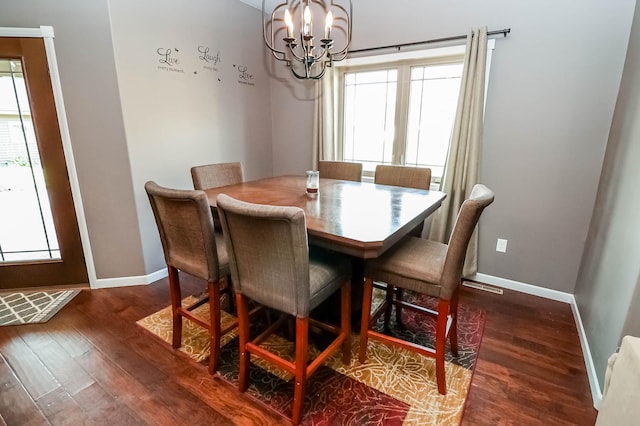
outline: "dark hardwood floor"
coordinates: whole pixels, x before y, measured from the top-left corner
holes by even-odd
[[[286,420],[243,395],[219,378],[208,374],[206,367],[192,362],[142,331],[134,322],[168,305],[169,299],[166,279],[148,286],[84,291],[46,324],[8,327],[0,327],[0,425],[95,424],[125,425],[204,424],[226,425],[289,424]],[[462,422],[466,425],[557,425],[566,424],[593,425],[596,415],[592,403],[578,336],[569,305],[509,291],[501,296],[464,287],[461,302],[485,308],[487,320],[478,362]],[[196,281],[184,280],[192,293],[198,293],[201,287]]]

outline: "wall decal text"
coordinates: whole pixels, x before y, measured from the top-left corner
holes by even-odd
[[[179,49],[175,48],[174,49],[168,48],[157,48],[156,51],[159,57],[158,61],[160,65],[158,65],[158,69],[175,72],[184,73],[184,68],[183,70],[180,64],[180,60],[177,56]]]

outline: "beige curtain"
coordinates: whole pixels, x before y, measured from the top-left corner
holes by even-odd
[[[479,159],[483,128],[483,118],[487,48],[487,28],[473,29],[468,33],[463,73],[454,127],[440,189],[446,193],[447,197],[440,208],[433,217],[429,234],[429,239],[446,243],[449,238],[460,208],[465,199],[469,196],[473,187],[479,180]],[[477,273],[477,254],[478,238],[476,229],[469,244],[463,273],[466,277]]]
[[[316,93],[314,105],[314,125],[313,132],[312,165],[313,169],[317,170],[318,160],[337,160],[337,130],[336,126],[337,120],[337,111],[335,95],[336,92],[335,87],[336,81],[334,67],[327,67],[325,74],[322,79],[316,81]]]

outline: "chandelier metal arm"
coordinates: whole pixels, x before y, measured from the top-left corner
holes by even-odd
[[[298,79],[302,79],[300,80],[306,79],[317,80],[321,79],[324,75],[326,71],[326,63],[322,62],[322,68],[319,74],[315,75],[311,75],[310,73],[310,69],[305,66],[305,74],[298,74],[295,70],[295,68],[291,67],[292,74]]]
[[[286,52],[274,48],[275,44],[274,38],[275,34],[272,30],[271,33],[271,44],[267,37],[266,30],[267,26],[264,17],[265,4],[265,0],[262,0],[262,7],[263,15],[262,13],[263,29],[263,39],[265,44],[272,52],[274,57],[279,60],[286,60]],[[281,3],[274,9],[271,15],[271,26],[275,22],[281,20],[275,18],[275,14],[279,7],[288,5],[286,3]],[[281,59],[277,55],[277,54],[283,55]]]
[[[341,50],[337,52],[332,53],[332,55],[338,55],[345,54],[341,59],[336,59],[336,61],[340,61],[346,58],[347,53],[351,43],[352,25],[352,21],[351,17],[353,16],[353,10],[352,3],[353,2],[349,1],[349,9],[348,13],[346,9],[340,4],[332,2],[331,3],[333,7],[335,7],[343,11],[347,17],[349,17],[347,24],[348,25],[347,40],[345,47]]]

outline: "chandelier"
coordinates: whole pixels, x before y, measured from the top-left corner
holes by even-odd
[[[291,70],[294,76],[299,79],[321,79],[327,68],[335,61],[342,61],[347,55],[351,41],[352,0],[291,0],[278,4],[269,15],[265,11],[265,0],[262,0],[263,26],[264,42],[277,60],[284,61]],[[318,25],[318,18],[324,21],[322,25]]]

